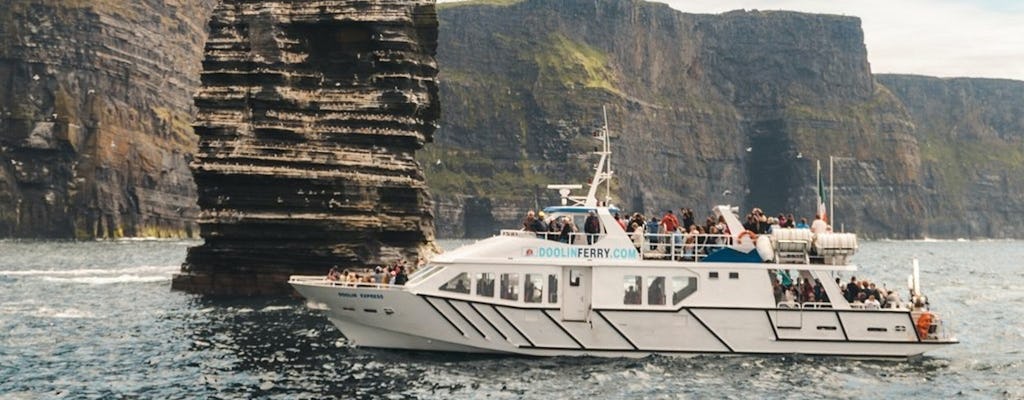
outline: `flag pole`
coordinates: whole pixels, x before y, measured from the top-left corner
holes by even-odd
[[[830,225],[834,227],[834,223],[836,220],[834,212],[834,185],[833,174],[834,158],[831,154],[829,157],[829,211]]]
[[[816,172],[816,179],[815,183],[816,187],[816,202],[814,207],[815,213],[822,217],[824,217],[820,215],[820,207],[823,201],[822,197],[821,186],[821,165],[820,160],[816,160],[817,165]]]

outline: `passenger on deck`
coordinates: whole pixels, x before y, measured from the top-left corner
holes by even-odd
[[[875,297],[874,295],[870,295],[864,303],[864,308],[867,309],[873,310],[877,310],[881,308],[881,306],[879,302]]]
[[[658,243],[660,243],[659,237],[657,236],[659,229],[659,222],[656,217],[652,217],[651,220],[646,223],[645,229],[647,240],[650,244],[650,250],[656,249]]]
[[[751,211],[754,218],[755,227],[756,228],[752,231],[759,235],[768,233],[768,218],[760,208],[755,208]]]
[[[563,227],[563,223],[561,218],[555,217],[549,221],[548,226],[548,239],[555,241],[560,241],[560,234]]]
[[[578,229],[570,217],[567,216],[563,217],[562,228],[560,232],[559,239],[560,242],[568,244],[571,244],[574,237],[577,232],[578,234]]]
[[[598,217],[594,211],[590,211],[589,214],[584,223],[584,231],[587,235],[587,241],[588,245],[592,244],[598,240],[598,235],[601,230],[600,225],[600,221]]]
[[[396,275],[394,284],[397,285],[404,285],[408,280],[408,275],[407,275],[404,267],[400,266],[399,265],[398,270]]]
[[[337,266],[332,266],[327,275],[327,280],[332,281],[339,281],[341,276]]]
[[[820,214],[816,214],[815,219],[812,224],[810,228],[812,233],[817,234],[825,233],[831,230],[826,221],[822,220]]]
[[[821,280],[815,277],[814,284],[814,297],[815,301],[819,302],[828,303],[829,301],[827,293],[822,286]]]
[[[548,227],[545,221],[546,216],[543,210],[538,213],[534,223],[534,231],[540,235],[544,234],[548,231]]]
[[[635,247],[638,251],[642,249],[641,248],[644,238],[644,230],[643,225],[639,224],[633,221],[629,227],[628,232],[630,232],[630,237]]]
[[[786,217],[786,223],[787,224],[782,227],[789,228],[795,228],[795,222],[793,214],[789,213]]]
[[[670,234],[675,232],[679,226],[679,222],[672,210],[668,210],[665,214],[661,221],[661,224],[664,229],[664,232]]]
[[[860,293],[860,288],[856,280],[856,278],[854,275],[846,286],[845,297],[848,302],[853,302],[857,297]]]
[[[809,229],[810,227],[807,223],[807,222],[806,218],[802,217],[801,219],[800,217],[800,222],[795,225],[795,228],[800,229]]]
[[[682,220],[681,222],[681,226],[688,230],[695,224],[695,220],[694,215],[692,209],[686,208],[680,208]]]
[[[675,231],[671,235],[671,243],[673,247],[672,253],[677,257],[682,253],[682,248],[686,239],[683,231],[682,227],[677,227]]]
[[[885,308],[902,308],[902,301],[899,295],[897,290],[890,291],[885,299]]]
[[[620,215],[619,213],[615,213],[614,216],[615,220],[618,224],[623,230],[623,231],[627,231],[627,227],[626,222]]]

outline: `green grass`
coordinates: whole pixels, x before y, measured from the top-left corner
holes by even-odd
[[[574,41],[561,34],[554,34],[548,37],[549,41],[538,47],[532,57],[540,72],[542,81],[555,82],[564,87],[571,88],[579,87],[601,89],[618,94],[623,93],[615,87],[617,80],[608,63],[608,57],[601,51],[584,43]]]

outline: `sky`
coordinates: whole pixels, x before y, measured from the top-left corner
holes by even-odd
[[[917,74],[944,77],[980,77],[1024,80],[1024,0],[659,0],[681,11],[693,13],[719,13],[737,9],[788,10],[856,16],[862,20],[869,60],[873,73],[894,73]]]

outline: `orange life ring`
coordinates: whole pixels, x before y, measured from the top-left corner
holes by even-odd
[[[929,331],[931,325],[933,321],[933,315],[928,312],[923,312],[919,317],[916,325],[918,336],[922,340],[927,338]]]
[[[739,234],[737,238],[737,242],[741,242],[742,240],[745,236],[749,236],[750,238],[752,243],[756,243],[757,241],[757,234],[752,231],[748,230],[745,230]]]

